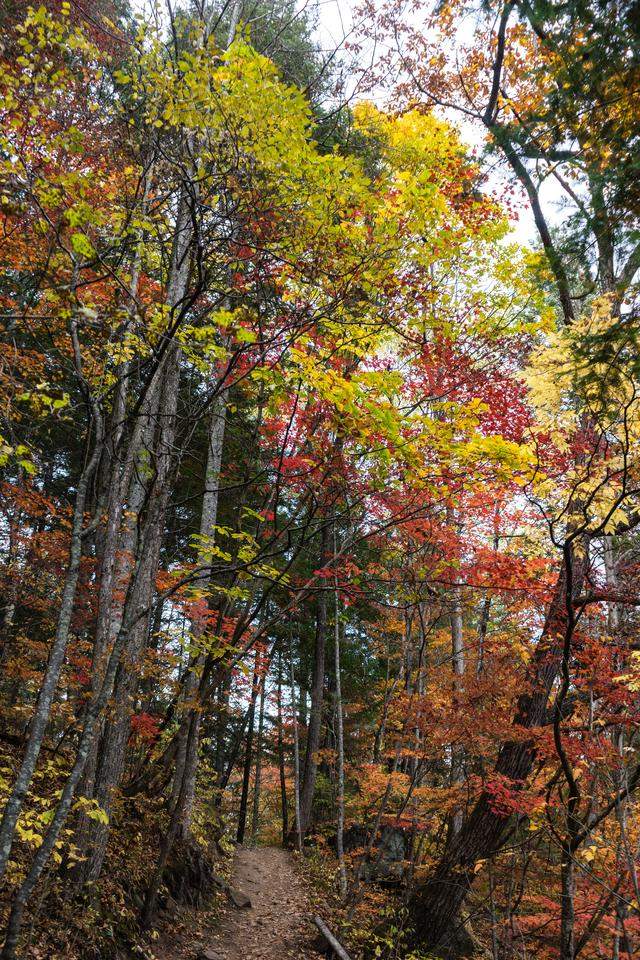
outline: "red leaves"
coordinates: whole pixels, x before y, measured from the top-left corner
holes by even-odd
[[[137,743],[149,744],[155,742],[159,734],[159,727],[160,719],[146,712],[142,712],[132,716],[130,723],[130,742],[134,745]]]
[[[519,780],[512,780],[507,777],[494,773],[491,780],[484,783],[484,792],[487,796],[489,805],[493,812],[502,817],[507,818],[515,814],[522,814],[527,815],[533,812],[535,801],[532,797],[523,792],[524,782]]]

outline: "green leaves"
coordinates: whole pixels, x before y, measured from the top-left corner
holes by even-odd
[[[95,251],[91,243],[85,234],[76,232],[71,235],[71,244],[73,251],[88,260],[93,259],[95,255]]]

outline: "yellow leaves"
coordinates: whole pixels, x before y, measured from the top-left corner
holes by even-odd
[[[510,478],[519,473],[525,475],[520,478],[522,483],[526,483],[534,465],[531,452],[527,446],[510,441],[499,435],[488,435],[476,434],[467,441],[460,449],[459,454],[462,462],[471,461],[485,460],[501,468],[500,472],[505,473]]]
[[[356,105],[354,112],[354,123],[357,130],[376,144],[381,151],[384,162],[379,185],[384,200],[377,225],[380,231],[392,232],[401,217],[409,217],[408,232],[423,234],[432,230],[434,226],[449,211],[449,205],[439,186],[443,173],[450,159],[461,151],[459,142],[453,130],[445,123],[434,118],[431,114],[412,111],[395,117],[378,110],[371,102]]]
[[[28,404],[30,411],[37,416],[42,416],[46,414],[60,411],[69,405],[70,401],[69,395],[64,392],[55,392],[51,384],[43,381],[37,384],[33,389],[24,391],[15,397],[19,401]],[[27,447],[17,447],[16,452],[22,455],[27,451]]]
[[[403,418],[394,401],[393,395],[400,382],[398,373],[388,378],[384,372],[355,369],[347,376],[331,365],[331,357],[336,353],[333,345],[324,357],[295,347],[290,350],[291,361],[297,377],[311,394],[332,406],[337,430],[342,434],[348,433],[350,441],[355,445],[362,443],[370,453],[372,463],[377,459],[387,462],[389,456],[388,445],[394,446],[399,443]]]
[[[98,804],[97,800],[81,796],[72,806],[72,810],[81,812],[90,819],[106,825],[109,823],[109,817],[105,810]]]
[[[21,841],[31,844],[37,848],[42,844],[43,838],[42,834],[33,829],[23,827],[19,822],[16,828],[16,834]]]
[[[579,861],[590,866],[594,865],[594,862],[608,856],[610,852],[609,847],[596,839],[592,839],[580,849],[576,856]]]
[[[33,454],[29,447],[24,444],[11,445],[4,436],[0,433],[0,468],[12,461],[29,476],[34,476],[37,472],[37,467],[33,460]]]
[[[623,478],[627,472],[640,464],[635,453],[640,435],[640,403],[632,360],[628,365],[618,343],[625,342],[620,336],[620,320],[613,314],[609,295],[592,299],[588,309],[569,326],[548,331],[521,377],[528,387],[528,399],[535,412],[534,440],[540,435],[545,443],[551,442],[559,452],[569,454],[563,477],[564,486],[574,498],[589,503],[590,523],[594,529],[603,524],[606,531],[611,531],[624,517],[624,508],[619,503]],[[593,434],[607,440],[602,445],[602,456],[591,458],[583,464],[570,455],[571,447],[587,427]],[[562,507],[562,495],[557,480],[540,475],[536,483],[536,495]]]
[[[562,432],[567,434],[576,427],[580,414],[580,405],[597,400],[608,371],[604,368],[595,370],[588,358],[580,352],[586,337],[600,336],[608,331],[617,321],[611,314],[611,299],[607,296],[594,299],[589,310],[575,321],[571,326],[549,331],[541,349],[535,352],[528,368],[523,374],[523,378],[529,389],[529,399],[536,410],[541,430],[553,431],[554,438],[562,445]],[[578,403],[571,404],[570,398],[573,393]],[[625,401],[627,396],[620,396],[619,400]]]
[[[635,651],[630,654],[629,661],[629,670],[625,673],[613,677],[614,681],[627,686],[629,690],[636,692],[640,691],[640,651]]]
[[[354,125],[359,132],[379,142],[383,150],[383,155],[405,173],[396,178],[404,183],[411,173],[424,175],[430,169],[441,169],[443,159],[461,154],[462,150],[459,138],[455,130],[446,122],[435,118],[431,113],[413,109],[397,116],[382,112],[370,102],[356,104],[354,111]]]

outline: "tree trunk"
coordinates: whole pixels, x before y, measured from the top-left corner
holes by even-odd
[[[127,602],[150,609],[159,561],[174,453],[175,424],[177,411],[180,351],[177,343],[171,343],[158,367],[134,426],[124,476],[118,489],[129,498],[125,527],[121,534],[119,555],[112,585],[126,595],[123,603],[110,598],[110,607],[99,620],[94,651],[94,668],[97,678],[101,677],[100,661],[114,643],[127,616]],[[127,634],[126,661],[120,660],[114,684],[115,716],[105,724],[101,740],[96,739],[91,747],[83,778],[83,793],[110,815],[114,795],[123,773],[133,699],[138,677],[128,664],[138,663],[148,632],[148,618],[139,619]],[[171,310],[179,311],[186,295],[189,273],[191,234],[188,199],[184,191],[178,208],[166,299]],[[81,884],[99,877],[105,857],[110,825],[85,816],[81,818],[78,830],[78,843],[84,858],[78,869],[76,880]],[[142,536],[138,538],[138,529],[143,512]],[[150,475],[151,462],[156,470]]]
[[[160,557],[174,456],[174,445],[179,377],[179,352],[176,346],[172,346],[167,357],[164,381],[148,426],[149,450],[141,449],[122,548],[118,577],[125,584],[131,579],[133,558],[138,556],[144,543],[144,550],[136,567],[137,586],[136,601],[147,609],[151,608]],[[105,724],[101,740],[92,797],[110,817],[115,793],[123,775],[132,713],[139,680],[136,666],[143,653],[148,637],[148,616],[139,620],[131,632],[128,645],[117,672],[114,689],[114,715]],[[109,825],[87,817],[83,825],[85,860],[79,872],[82,882],[97,880],[102,869],[110,831]],[[125,611],[117,606],[112,613],[112,632],[117,633]],[[139,517],[144,513],[143,536],[138,538]],[[148,459],[154,466],[153,475],[149,473]]]
[[[334,632],[335,703],[336,725],[337,780],[337,828],[336,843],[339,871],[339,884],[340,896],[344,900],[347,893],[347,879],[344,855],[345,784],[344,769],[344,748],[343,715],[341,683],[341,660],[338,581],[336,576],[334,580],[335,617]],[[334,558],[336,553],[335,532],[334,528]]]
[[[200,526],[201,547],[198,552],[197,565],[204,566],[207,550],[215,538],[219,499],[220,476],[225,433],[228,392],[224,389],[214,406],[208,436],[206,469]],[[199,733],[200,723],[191,737],[189,751],[187,750],[188,732],[191,727],[193,710],[199,710],[199,705],[191,706],[178,731],[178,743],[173,784],[172,804],[175,808],[182,786],[182,780],[186,777],[185,799],[182,815],[181,832],[185,835],[189,833],[193,808],[198,761]],[[195,697],[198,684],[198,672],[202,669],[204,657],[197,654],[189,665],[183,696],[185,702],[190,703]],[[197,644],[206,630],[206,624],[192,624],[193,641]]]
[[[560,960],[574,960],[575,956],[575,881],[573,857],[571,851],[563,850],[561,868],[561,923],[560,946]]]
[[[453,932],[461,928],[459,917],[474,880],[474,867],[478,860],[489,858],[500,849],[511,819],[494,809],[491,796],[485,792],[479,798],[476,805],[430,877],[415,893],[412,903],[417,935],[420,943],[428,948],[460,953],[459,945],[452,941]],[[567,565],[563,561],[540,640],[536,649],[533,665],[533,690],[520,698],[514,724],[526,730],[541,725],[547,716],[549,697],[560,667],[567,623]],[[535,741],[528,739],[520,741],[508,741],[501,746],[495,766],[496,774],[513,782],[515,790],[525,782],[531,771],[536,756]],[[579,595],[583,587],[586,565],[586,550],[574,550],[572,566],[572,599]]]
[[[302,777],[300,808],[300,832],[303,839],[310,829],[317,771],[317,753],[319,749],[324,695],[327,612],[326,594],[322,593],[318,599],[315,644],[314,668],[311,693],[311,702]]]
[[[294,745],[294,790],[295,840],[298,850],[302,853],[302,848],[303,838],[301,829],[300,794],[300,761],[299,738],[296,692],[294,672],[292,644],[290,645],[289,656],[291,694],[292,717],[293,723]]]
[[[465,670],[465,656],[463,636],[463,619],[461,597],[461,588],[459,584],[455,584],[453,588],[453,600],[450,618],[453,678],[453,688],[454,700],[463,690],[463,681]],[[464,749],[455,743],[451,745],[451,780],[452,786],[456,786],[464,781]],[[450,840],[456,837],[462,827],[463,813],[462,808],[457,808],[451,815],[449,835]]]
[[[325,590],[321,590],[317,602],[317,608],[314,663],[311,696],[311,704],[301,788],[299,832],[303,841],[311,825],[317,769],[317,754],[320,744],[320,738],[324,695],[327,622],[327,596]],[[321,565],[326,562],[328,539],[327,530],[324,526],[321,539]]]
[[[253,799],[252,822],[252,844],[256,844],[259,830],[260,820],[260,801],[264,724],[266,681],[266,672],[262,678],[261,684],[257,740],[256,749],[255,778]]]
[[[99,719],[112,693],[117,669],[123,652],[127,645],[130,633],[140,619],[148,613],[141,603],[134,601],[126,604],[127,613],[111,651],[100,690],[92,700],[86,714],[73,766],[65,783],[52,820],[44,835],[42,843],[36,852],[26,876],[14,897],[7,927],[5,941],[0,960],[14,960],[25,907],[49,859],[68,817],[76,791],[84,771],[97,731]],[[135,594],[137,590],[137,579],[134,575],[129,589]]]
[[[253,677],[253,682],[251,694],[247,735],[245,743],[245,754],[242,786],[237,833],[237,844],[242,844],[244,840],[248,808],[248,801],[253,755],[253,744],[255,717],[255,707],[256,703],[259,677],[258,666],[258,653],[256,653],[256,662]]]
[[[289,832],[288,813],[285,767],[285,762],[283,736],[282,703],[282,655],[279,651],[278,658],[277,695],[277,745],[279,772],[281,803],[282,829],[282,838],[283,844],[286,844]]]

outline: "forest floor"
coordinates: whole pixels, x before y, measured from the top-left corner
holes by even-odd
[[[293,857],[288,851],[274,847],[238,848],[235,857],[231,887],[247,895],[251,901],[251,906],[240,909],[228,902],[219,915],[193,914],[189,917],[184,915],[153,949],[156,960],[301,960],[313,960],[323,955],[314,949],[318,933],[312,923],[313,914],[308,892],[297,871]]]

